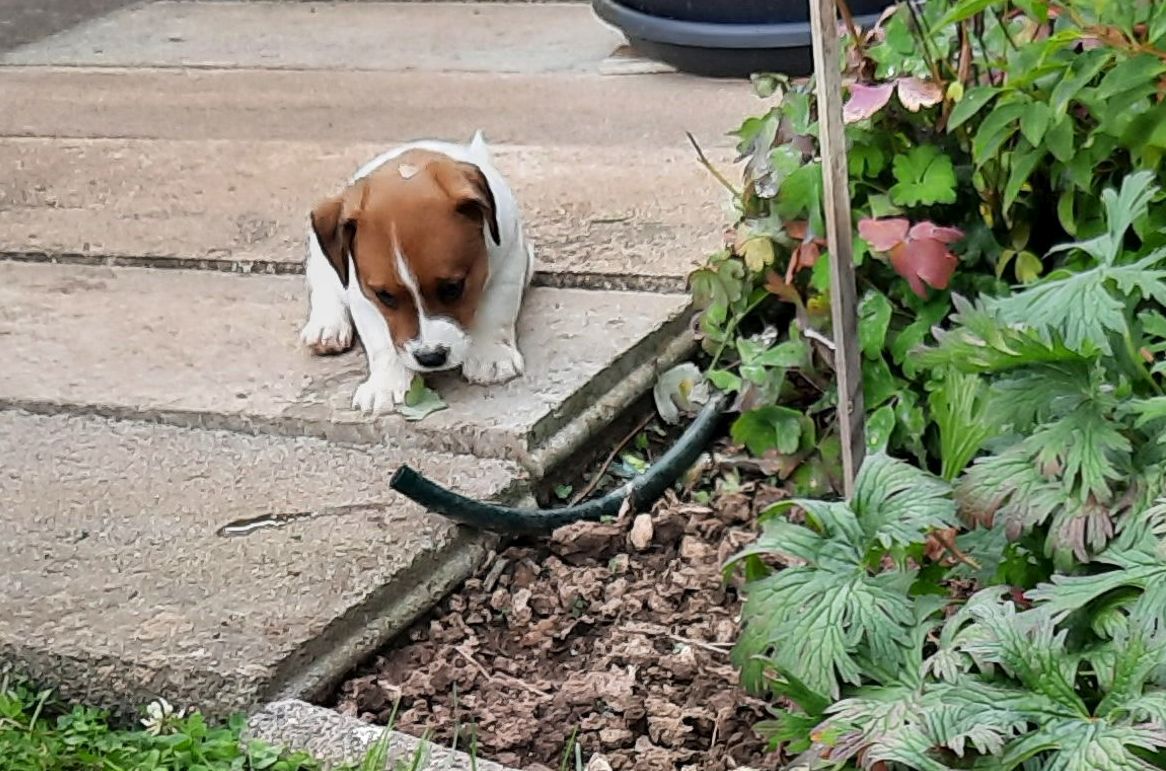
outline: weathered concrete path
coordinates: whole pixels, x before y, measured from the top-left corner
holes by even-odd
[[[650,386],[657,372],[687,351],[684,276],[720,239],[722,192],[695,161],[683,133],[691,130],[718,162],[731,160],[732,142],[722,132],[755,105],[746,84],[697,81],[675,75],[603,76],[600,67],[621,41],[581,4],[149,2],[133,4],[41,40],[19,28],[0,36],[0,429],[0,658],[75,697],[128,709],[157,694],[220,714],[279,697],[313,696],[411,621],[470,572],[489,546],[488,538],[448,526],[387,492],[387,479],[405,461],[470,496],[519,501],[547,468],[564,459]],[[397,417],[367,418],[347,408],[365,366],[360,353],[314,360],[296,346],[306,300],[299,272],[307,209],[371,155],[392,143],[421,136],[467,137],[484,128],[522,201],[542,267],[519,327],[529,375],[504,387],[474,388],[450,376],[433,380],[450,408],[411,425]],[[92,0],[94,14],[117,7],[116,0]]]

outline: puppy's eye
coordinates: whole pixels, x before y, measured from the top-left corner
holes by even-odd
[[[444,280],[439,283],[437,292],[440,300],[444,303],[450,303],[454,302],[460,298],[464,292],[465,282],[464,278],[456,280]]]
[[[389,309],[395,309],[398,305],[398,299],[391,293],[384,290],[378,290],[376,293],[377,298]]]

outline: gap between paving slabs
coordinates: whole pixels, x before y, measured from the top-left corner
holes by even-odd
[[[10,318],[9,355],[16,364],[0,372],[0,405],[48,414],[69,413],[147,420],[181,426],[320,438],[360,444],[389,442],[395,446],[515,460],[538,478],[651,386],[658,370],[669,366],[691,350],[687,296],[539,288],[531,291],[520,322],[520,341],[527,359],[526,376],[489,389],[473,386],[448,373],[431,381],[450,408],[411,424],[392,416],[373,420],[350,409],[351,394],[367,372],[359,350],[340,357],[307,357],[297,343],[304,314],[303,283],[297,276],[238,276],[196,271],[181,273],[134,268],[61,267],[0,262],[0,304]],[[53,317],[53,325],[18,326],[16,318]],[[131,318],[120,312],[125,306],[137,309]]]

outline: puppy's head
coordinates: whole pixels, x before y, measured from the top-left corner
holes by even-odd
[[[500,242],[494,198],[484,175],[476,165],[455,161],[442,154],[413,150],[390,161],[337,196],[322,201],[314,208],[310,221],[321,246],[346,288],[353,281],[387,322],[394,346],[407,366],[417,371],[433,371],[460,366],[468,347],[468,334],[488,275],[487,238]],[[356,270],[350,273],[349,256]]]

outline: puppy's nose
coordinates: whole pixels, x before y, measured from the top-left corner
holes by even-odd
[[[444,365],[447,361],[449,349],[445,346],[437,346],[437,347],[415,353],[414,357],[421,366],[429,368],[435,368]]]

